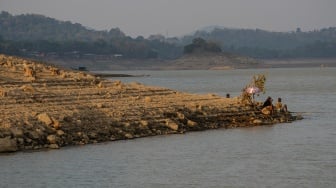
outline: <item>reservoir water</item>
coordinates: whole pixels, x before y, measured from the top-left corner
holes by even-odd
[[[116,78],[124,82],[135,82],[166,87],[177,90],[195,93],[214,93],[224,96],[228,93],[233,97],[239,95],[241,90],[251,79],[254,74],[264,73],[267,77],[266,94],[258,96],[257,100],[263,101],[267,96],[271,96],[275,99],[280,96],[288,106],[290,111],[301,112],[305,119],[288,124],[279,124],[271,126],[231,129],[222,129],[176,135],[159,136],[76,147],[66,147],[59,150],[54,150],[34,152],[22,152],[0,155],[0,187],[131,187],[161,188],[168,187],[295,187],[335,187],[336,181],[336,68],[294,68],[290,69],[257,69],[214,71],[141,71],[117,72],[129,74],[149,74],[149,77]]]

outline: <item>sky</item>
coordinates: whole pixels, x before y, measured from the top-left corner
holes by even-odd
[[[207,26],[223,26],[228,28],[261,29],[272,31],[295,31],[297,27],[304,31],[308,31],[330,27],[336,27],[336,0],[0,0],[0,11],[6,11],[14,15],[25,14],[40,14],[60,20],[65,21],[70,21],[74,23],[79,23],[87,27],[97,30],[107,30],[118,27],[127,35],[134,37],[141,36],[147,37],[152,34],[161,34],[167,37],[182,36],[193,32]]]

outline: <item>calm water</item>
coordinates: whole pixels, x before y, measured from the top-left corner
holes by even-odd
[[[304,120],[288,124],[227,130],[223,129],[177,135],[160,136],[126,141],[120,141],[80,147],[69,147],[57,150],[27,153],[22,152],[0,156],[0,187],[147,187],[277,187],[336,187],[336,68],[298,68],[293,69],[209,71],[154,71],[124,72],[132,74],[150,74],[150,77],[136,78],[125,78],[119,79],[126,82],[139,82],[147,84],[167,87],[178,90],[196,93],[216,93],[224,96],[229,93],[233,96],[238,95],[240,91],[250,80],[253,74],[260,73],[267,73],[267,94],[256,98],[263,101],[269,94],[272,98],[282,97],[291,111],[304,112]]]

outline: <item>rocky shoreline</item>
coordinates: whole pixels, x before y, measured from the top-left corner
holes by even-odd
[[[298,117],[288,113],[265,115],[254,107],[243,105],[238,98],[224,98],[215,94],[199,95],[179,92],[165,88],[145,86],[139,83],[126,84],[117,80],[109,81],[88,73],[65,70],[54,66],[14,57],[0,55],[0,102],[1,106],[0,113],[0,152],[11,152],[29,150],[38,150],[47,148],[56,149],[66,146],[86,144],[167,134],[179,134],[191,131],[199,131],[209,129],[242,127],[268,125],[296,121]]]

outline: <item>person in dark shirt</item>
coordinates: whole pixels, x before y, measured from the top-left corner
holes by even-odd
[[[263,106],[263,108],[268,106],[272,106],[273,99],[269,96],[268,97],[263,104],[262,108]]]
[[[272,105],[273,99],[269,96],[265,101],[263,104],[262,108],[261,112],[262,110],[262,113],[266,115],[273,114],[273,103]]]

